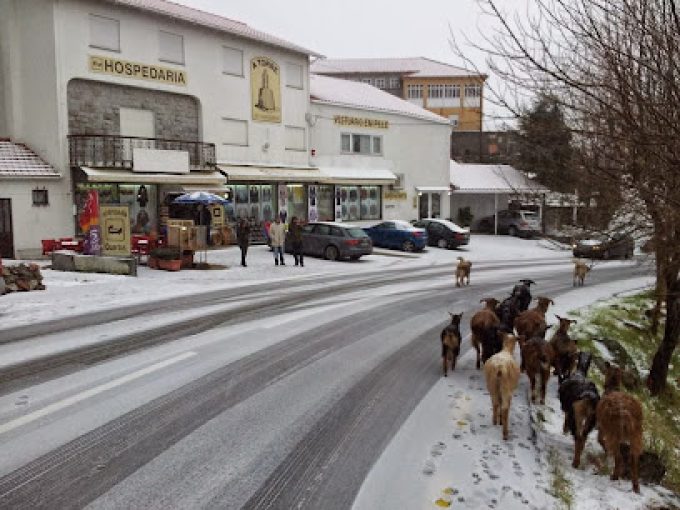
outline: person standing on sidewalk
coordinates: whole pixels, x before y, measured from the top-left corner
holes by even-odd
[[[281,265],[285,265],[284,258],[284,250],[286,231],[286,227],[279,216],[276,216],[275,221],[270,227],[269,234],[275,262],[275,265],[279,265],[279,260]]]
[[[237,226],[236,232],[237,240],[241,253],[241,264],[243,267],[247,267],[246,260],[247,253],[250,241],[250,237],[251,229],[249,222],[245,218],[241,218]]]
[[[295,266],[299,266],[304,267],[303,250],[302,229],[302,225],[298,221],[297,217],[293,216],[290,223],[289,228],[289,235],[291,236],[292,244],[293,255],[295,260]]]

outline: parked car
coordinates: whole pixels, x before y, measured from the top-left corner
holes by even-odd
[[[632,257],[634,252],[634,240],[630,235],[622,233],[615,233],[611,234],[601,234],[578,240],[573,243],[573,256],[581,258],[598,258],[602,259],[619,258],[623,258],[627,259]]]
[[[346,258],[357,261],[361,256],[372,254],[373,243],[367,234],[359,227],[343,223],[325,222],[313,222],[304,226],[302,235],[303,241],[303,254],[326,258],[333,261]],[[288,253],[292,253],[292,240],[287,235],[285,248]]]
[[[415,222],[413,226],[426,229],[428,240],[428,245],[443,248],[453,249],[469,243],[470,235],[469,230],[447,220],[434,218],[427,218]]]
[[[400,249],[407,252],[420,251],[424,249],[427,244],[428,237],[425,229],[416,227],[405,221],[385,221],[371,227],[363,229],[371,239],[374,246]]]
[[[542,230],[539,216],[536,212],[525,210],[502,210],[497,212],[498,220],[498,234],[507,234],[512,236],[529,237],[540,234]],[[494,215],[481,218],[478,222],[477,227],[480,232],[494,233]]]

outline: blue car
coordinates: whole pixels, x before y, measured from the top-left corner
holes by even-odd
[[[425,229],[416,227],[405,221],[400,221],[385,221],[369,228],[363,228],[373,242],[374,246],[389,248],[394,248],[409,252],[423,250],[427,245],[428,237]]]

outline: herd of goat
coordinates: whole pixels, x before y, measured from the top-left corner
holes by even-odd
[[[616,480],[623,475],[624,461],[622,446],[629,445],[630,471],[634,492],[639,493],[639,458],[642,452],[642,407],[637,399],[621,390],[622,369],[605,362],[605,379],[604,392],[601,396],[594,383],[587,378],[592,354],[578,350],[576,341],[568,333],[570,325],[576,321],[557,316],[559,325],[549,341],[545,339],[547,330],[546,315],[552,299],[538,296],[536,306],[530,309],[532,280],[520,280],[509,297],[500,302],[493,298],[482,298],[483,308],[472,315],[470,323],[472,345],[477,352],[476,369],[483,368],[493,410],[493,424],[502,426],[503,439],[508,439],[509,413],[513,394],[518,385],[521,372],[526,372],[530,383],[532,403],[545,404],[546,385],[553,369],[558,379],[560,404],[565,415],[563,432],[572,434],[575,442],[573,467],[578,467],[588,434],[597,426],[599,442],[608,456],[613,455],[615,464],[611,479]],[[451,314],[451,323],[445,327],[441,334],[443,374],[447,376],[448,369],[454,370],[461,346],[460,322],[463,314]],[[465,278],[469,281],[470,262],[462,260],[465,264],[456,271],[456,285],[462,285]],[[578,274],[581,283],[589,267],[575,265],[575,286]],[[521,366],[515,361],[514,352],[517,342],[520,346]],[[540,380],[540,388],[535,388]]]

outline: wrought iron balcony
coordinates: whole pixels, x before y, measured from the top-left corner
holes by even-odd
[[[112,135],[68,135],[70,163],[71,166],[85,166],[97,168],[133,168],[133,153],[135,149],[145,149],[166,150],[187,152],[189,156],[189,166],[191,171],[209,170],[213,168],[216,162],[215,145],[210,143],[152,138],[128,137]]]

